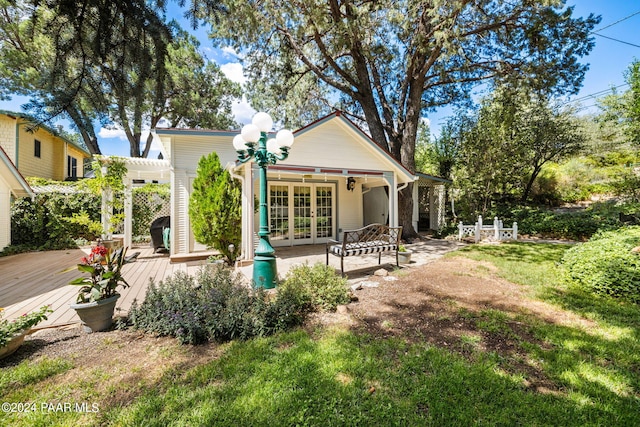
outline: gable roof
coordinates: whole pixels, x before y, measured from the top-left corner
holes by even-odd
[[[8,182],[13,194],[18,197],[24,197],[26,196],[33,197],[34,193],[29,185],[10,159],[2,147],[0,147],[0,175],[4,180]]]
[[[344,126],[352,131],[362,143],[379,157],[389,164],[405,177],[405,181],[414,181],[419,178],[412,173],[397,160],[390,153],[375,142],[372,138],[353,122],[344,116],[343,112],[339,111],[335,111],[293,132],[294,136],[298,137],[333,120],[337,120]],[[151,131],[157,135],[182,135],[205,136],[224,136],[233,137],[238,134],[240,130],[223,130],[200,129],[176,128],[156,128]]]
[[[371,137],[352,121],[345,116],[342,111],[337,110],[293,132],[295,137],[301,135],[325,123],[335,119],[339,119],[344,124],[360,136],[363,141],[379,155],[390,162],[408,177],[411,177],[411,181],[418,178],[403,165],[388,151],[375,142]]]
[[[420,172],[416,172],[416,174],[419,178],[433,181],[440,182],[447,184],[452,184],[453,182],[454,181],[441,177],[427,174]]]
[[[71,145],[82,152],[88,156],[86,157],[91,157],[91,154],[87,148],[83,143],[78,143],[67,138],[61,135],[59,131],[55,130],[55,129],[43,124],[38,124],[39,120],[27,114],[19,112],[14,112],[6,110],[0,110],[0,115],[5,115],[14,118],[20,118],[28,122],[32,123],[38,127],[43,129],[49,133],[62,140],[68,144]]]

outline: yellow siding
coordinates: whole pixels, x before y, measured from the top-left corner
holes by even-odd
[[[77,160],[77,177],[80,178],[84,176],[84,160],[88,156],[73,146],[67,143],[67,155]],[[65,178],[67,177],[67,173],[66,158],[65,159],[65,163],[64,170]]]
[[[24,177],[33,176],[56,180],[64,180],[66,171],[65,168],[65,143],[60,139],[54,136],[42,129],[32,133],[27,131],[22,123],[19,130],[19,143],[18,168]],[[34,142],[37,138],[41,143],[41,154],[39,158],[34,155]]]
[[[15,141],[15,128],[16,120],[12,118],[5,115],[0,115],[0,145],[14,164],[16,163],[15,154],[16,156]]]

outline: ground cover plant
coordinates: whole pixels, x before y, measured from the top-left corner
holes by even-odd
[[[19,426],[44,425],[177,425],[427,425],[438,426],[501,425],[636,425],[640,395],[640,311],[637,305],[590,294],[559,280],[559,261],[573,245],[513,243],[496,245],[474,245],[428,265],[395,273],[396,281],[379,280],[379,286],[358,291],[359,302],[348,305],[348,313],[325,314],[304,327],[249,340],[187,347],[170,338],[159,338],[133,331],[119,331],[81,336],[88,344],[75,354],[68,349],[74,341],[63,337],[53,347],[66,351],[55,357],[8,361],[0,372],[0,395],[5,402],[78,402],[98,403],[99,412],[60,412],[0,413],[0,423]],[[109,363],[100,364],[100,355],[110,353]]]
[[[615,229],[621,226],[620,214],[626,212],[637,212],[637,206],[616,205],[615,203],[600,203],[592,205],[585,209],[572,212],[557,212],[551,209],[536,207],[526,207],[511,209],[499,216],[506,225],[514,221],[518,222],[518,230],[520,234],[533,235],[550,238],[558,238],[582,241],[589,239],[592,235],[599,231]]]
[[[209,341],[223,342],[234,339],[246,339],[258,336],[266,336],[301,324],[312,311],[335,310],[337,305],[349,303],[348,289],[346,280],[338,276],[334,270],[321,264],[312,266],[306,265],[292,268],[274,296],[269,294],[262,288],[253,291],[243,284],[240,277],[228,268],[212,264],[200,270],[196,278],[180,272],[157,284],[151,282],[144,301],[139,305],[134,305],[130,313],[130,320],[134,327],[159,335],[176,337],[181,343],[197,344]]]
[[[587,242],[568,251],[564,256],[562,260],[564,271],[570,283],[574,284],[584,290],[598,295],[615,297],[636,303],[640,302],[640,249],[633,249],[640,247],[640,227],[634,226],[611,231],[598,233]]]

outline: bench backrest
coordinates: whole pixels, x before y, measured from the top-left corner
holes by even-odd
[[[363,247],[368,247],[372,245],[391,244],[399,245],[402,232],[402,227],[391,227],[380,224],[370,224],[362,228],[343,232],[343,249],[353,249]]]

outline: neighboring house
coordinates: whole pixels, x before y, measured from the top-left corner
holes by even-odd
[[[83,177],[84,163],[91,155],[86,148],[61,136],[54,130],[46,126],[41,125],[31,132],[28,128],[35,122],[30,116],[20,113],[5,111],[0,111],[0,145],[23,177],[38,177],[60,181],[79,178]]]
[[[422,214],[418,200],[419,196],[426,200],[430,228],[440,228],[444,220],[443,184],[449,181],[423,174],[413,175],[341,113],[333,113],[295,132],[295,141],[288,158],[268,168],[268,197],[271,231],[270,240],[274,247],[324,243],[329,239],[339,239],[343,231],[359,228],[370,223],[383,223],[398,226],[398,192],[412,182],[416,182],[414,193],[414,227],[418,227]],[[183,257],[206,249],[196,242],[191,230],[188,212],[189,198],[198,163],[201,157],[215,151],[221,160],[242,183],[242,258],[252,260],[255,234],[258,228],[257,211],[254,203],[259,187],[257,168],[253,162],[239,164],[231,139],[239,132],[184,129],[157,129],[153,132],[162,144],[164,159],[170,164],[171,182],[171,257]]]
[[[13,198],[30,196],[34,195],[29,185],[13,163],[4,149],[0,146],[0,252],[11,243],[11,202]]]

